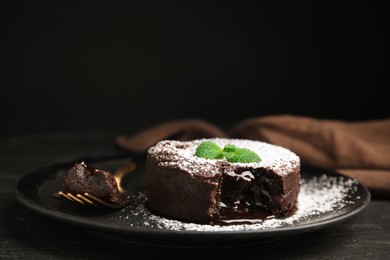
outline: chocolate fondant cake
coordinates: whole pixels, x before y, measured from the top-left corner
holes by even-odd
[[[121,199],[116,180],[110,172],[104,170],[98,169],[88,166],[83,162],[79,163],[76,163],[63,178],[61,189],[64,193],[80,194],[89,193],[107,202],[112,203],[118,204]]]
[[[234,139],[212,138],[214,139],[200,139],[189,141],[162,140],[148,150],[146,169],[147,191],[147,206],[153,212],[165,217],[191,222],[213,224],[230,224],[259,222],[272,215],[276,217],[292,215],[297,207],[297,200],[300,187],[300,158],[294,153],[286,148],[258,141],[239,139]],[[202,158],[195,155],[197,147],[205,141],[211,141],[220,146],[232,145],[252,150],[261,158],[261,162],[251,162],[247,163],[237,162],[229,162],[225,158],[211,159]]]

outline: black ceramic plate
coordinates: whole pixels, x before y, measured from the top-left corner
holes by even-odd
[[[299,201],[300,206],[295,216],[283,219],[271,219],[259,224],[243,226],[241,225],[229,227],[213,227],[206,225],[197,225],[163,219],[148,212],[144,206],[142,200],[138,199],[127,208],[120,210],[103,210],[91,209],[76,205],[66,201],[55,199],[51,196],[59,190],[63,174],[76,162],[64,162],[55,164],[39,169],[27,174],[20,179],[16,188],[16,195],[19,201],[31,210],[58,220],[81,226],[97,234],[127,241],[152,245],[169,246],[227,246],[266,242],[286,237],[329,227],[347,220],[363,210],[368,204],[370,200],[370,194],[365,186],[346,176],[330,170],[302,165],[302,179],[303,183]],[[145,184],[142,164],[138,169],[123,180],[123,186],[136,194],[144,192]],[[85,162],[98,168],[114,171],[118,167],[126,162],[126,159],[109,159],[105,160],[91,160]]]

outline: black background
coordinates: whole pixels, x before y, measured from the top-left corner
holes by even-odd
[[[117,259],[139,255],[187,259],[189,255],[199,259],[241,254],[239,259],[249,259],[258,254],[266,258],[291,259],[385,259],[389,254],[389,203],[383,200],[373,200],[362,215],[343,226],[278,240],[272,243],[212,250],[148,247],[138,246],[104,238],[75,226],[59,225],[58,221],[45,218],[19,205],[13,195],[15,185],[21,176],[40,165],[87,156],[99,156],[113,151],[111,133],[129,132],[169,119],[196,117],[227,126],[249,117],[284,113],[344,120],[365,120],[390,117],[387,65],[389,59],[388,50],[387,6],[385,1],[347,1],[278,2],[250,4],[245,1],[179,1],[175,3],[164,1],[128,1],[124,3],[68,1],[0,1],[0,258],[63,259]]]
[[[194,117],[216,122],[228,119],[232,122],[255,116],[275,114],[294,114],[344,120],[368,120],[390,116],[389,99],[384,93],[389,84],[389,79],[384,67],[388,60],[388,50],[384,40],[387,32],[387,7],[384,1],[307,3],[302,2],[250,4],[243,1],[213,3],[199,1],[168,3],[164,1],[154,2],[128,1],[126,5],[107,1],[102,4],[94,2],[73,3],[57,1],[21,3],[21,1],[1,4],[1,131],[10,134],[30,132],[108,129],[114,121],[145,126],[161,120]]]

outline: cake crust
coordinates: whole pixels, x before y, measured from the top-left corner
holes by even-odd
[[[238,223],[243,219],[249,219],[260,220],[270,215],[280,216],[293,214],[297,205],[297,198],[300,187],[300,158],[288,149],[262,142],[242,139],[212,138],[186,141],[163,140],[148,150],[146,169],[147,190],[148,200],[147,204],[151,211],[163,216],[190,222],[217,224]],[[261,161],[254,163],[231,163],[223,159],[207,159],[194,156],[196,147],[204,141],[211,141],[222,147],[227,144],[232,144],[241,147],[251,149],[261,157]]]

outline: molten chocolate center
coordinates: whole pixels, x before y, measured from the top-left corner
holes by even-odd
[[[260,173],[247,170],[237,173],[232,171],[224,173],[220,186],[220,197],[217,203],[217,213],[214,214],[212,222],[216,224],[224,225],[262,222],[266,218],[273,215],[267,206],[269,202],[269,192],[273,180],[269,177],[267,177]]]

